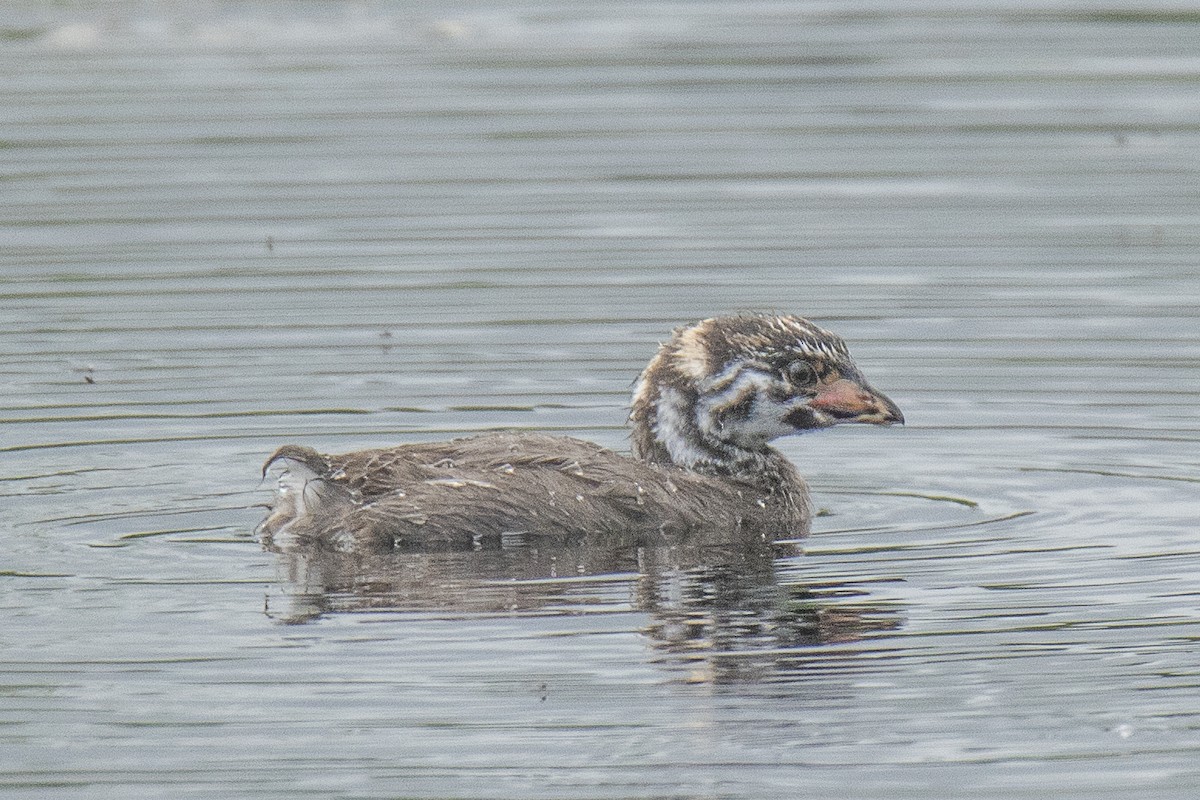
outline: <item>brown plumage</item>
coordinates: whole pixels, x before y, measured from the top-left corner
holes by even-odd
[[[895,404],[866,385],[839,337],[793,316],[742,315],[705,320],[676,330],[639,378],[632,403],[632,458],[579,439],[538,434],[495,433],[442,442],[328,455],[303,446],[285,445],[269,458],[264,469],[282,466],[272,511],[258,528],[265,545],[278,549],[311,546],[356,552],[439,546],[471,546],[512,536],[564,538],[613,535],[641,542],[715,531],[770,540],[805,535],[811,516],[807,487],[794,466],[767,443],[776,437],[846,422],[895,423],[904,421]]]

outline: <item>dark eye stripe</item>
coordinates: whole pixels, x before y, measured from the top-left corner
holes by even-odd
[[[722,403],[711,406],[712,413],[719,419],[732,418],[743,419],[749,416],[753,408],[758,392],[756,386],[748,385],[732,395]]]

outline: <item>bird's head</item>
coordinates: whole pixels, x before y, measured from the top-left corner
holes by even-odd
[[[730,474],[763,457],[772,439],[846,423],[903,424],[903,415],[893,402],[868,384],[853,362],[842,338],[801,318],[788,315],[740,315],[708,319],[676,330],[669,342],[663,345],[637,381],[632,407],[634,455],[653,462],[673,464],[703,472]]]

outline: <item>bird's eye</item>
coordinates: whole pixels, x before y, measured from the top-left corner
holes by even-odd
[[[816,382],[817,378],[817,374],[815,368],[808,362],[804,360],[796,360],[789,363],[785,369],[785,375],[790,382],[795,385],[808,385]]]

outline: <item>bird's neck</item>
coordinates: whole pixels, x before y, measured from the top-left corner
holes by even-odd
[[[786,461],[782,454],[765,444],[757,448],[749,448],[718,437],[698,424],[695,410],[696,398],[684,390],[669,386],[639,386],[630,417],[632,427],[631,440],[634,457],[651,463],[672,465],[703,474],[740,479],[755,483],[770,482],[770,476],[780,473],[779,461]]]

